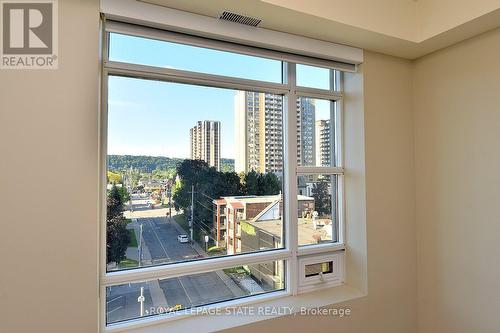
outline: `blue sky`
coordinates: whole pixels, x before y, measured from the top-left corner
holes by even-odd
[[[234,132],[234,90],[188,85],[111,76],[109,80],[108,113],[108,154],[121,154],[161,156],[189,158],[189,130],[199,120],[221,120],[221,134],[222,158],[234,158],[233,144]],[[161,67],[172,68],[275,82],[281,82],[281,65],[279,61],[248,56],[134,37],[113,34],[110,43],[110,59],[113,60]],[[326,70],[307,66],[298,66],[297,75],[301,85],[328,88],[328,75]],[[328,101],[317,101],[316,105],[317,112],[316,119],[326,119],[328,112]]]

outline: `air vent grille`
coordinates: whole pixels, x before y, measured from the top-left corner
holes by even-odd
[[[220,15],[219,19],[237,23],[255,27],[259,25],[260,24],[262,20],[260,19],[255,18],[238,14],[231,12],[225,11]]]

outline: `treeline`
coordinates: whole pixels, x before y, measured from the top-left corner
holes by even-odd
[[[146,156],[124,155],[108,155],[108,170],[121,171],[132,168],[149,174],[155,170],[175,170],[178,164],[182,162],[184,159],[176,158],[172,158],[160,156]],[[221,161],[221,171],[234,171],[234,160],[222,158]]]

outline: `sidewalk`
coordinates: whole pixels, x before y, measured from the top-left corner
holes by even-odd
[[[132,222],[127,225],[126,228],[130,230],[130,229],[134,230],[135,234],[137,238],[137,243],[139,246],[140,242],[139,238],[140,236],[140,227],[138,223],[137,222],[137,218],[132,218]],[[128,247],[127,249],[126,256],[127,258],[139,261],[138,247]],[[144,241],[142,245],[143,255],[142,254],[143,259],[142,262],[146,262],[151,263],[151,256],[148,248]]]
[[[159,281],[156,279],[148,282],[150,293],[152,300],[154,308],[163,307],[167,307],[168,305],[165,295],[159,284]],[[134,230],[137,238],[137,245],[141,244],[139,239],[140,235],[140,227],[137,222],[137,218],[132,218],[132,222],[127,225],[127,229]],[[138,247],[128,247],[126,252],[127,258],[133,259],[139,261]],[[151,256],[147,246],[144,241],[142,244],[143,256],[143,262],[151,261]]]

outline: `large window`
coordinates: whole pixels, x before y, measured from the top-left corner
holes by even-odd
[[[330,267],[320,274],[334,274],[341,262],[314,262],[314,255],[343,251],[342,76],[334,67],[322,67],[294,63],[284,54],[128,25],[115,24],[104,36],[103,94],[101,124],[102,218],[102,283],[101,290],[103,321],[108,328],[133,320],[169,317],[192,308],[243,304],[258,297],[270,298],[300,293],[300,261],[305,257],[310,266]]]

